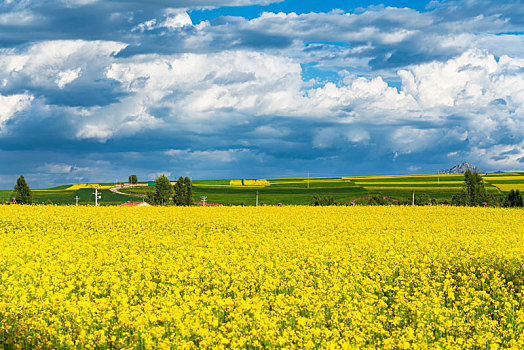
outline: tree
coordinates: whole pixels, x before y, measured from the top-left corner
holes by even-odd
[[[415,205],[421,206],[426,205],[433,202],[428,194],[424,193],[416,193],[415,198]]]
[[[378,205],[390,205],[391,203],[391,201],[390,201],[383,196],[382,194],[378,193],[376,194],[372,194],[367,201],[368,202],[364,202],[365,205],[369,205],[373,206]]]
[[[524,201],[522,195],[518,189],[516,190],[512,189],[508,194],[504,200],[503,206],[506,207],[523,207],[524,205]]]
[[[182,206],[185,205],[186,193],[186,189],[184,185],[184,179],[181,175],[174,186],[174,191],[175,193],[173,198],[174,204],[178,206]]]
[[[193,197],[192,182],[190,178],[186,176],[184,179],[184,183],[186,188],[186,205],[188,206],[193,205]]]
[[[129,183],[132,184],[136,184],[138,182],[137,177],[136,175],[130,175],[129,178]]]
[[[472,172],[468,168],[464,174],[464,183],[463,188],[461,192],[453,196],[453,204],[457,205],[470,206],[479,206],[487,201],[487,196],[482,177],[476,172]]]
[[[318,195],[314,195],[311,200],[311,201],[310,205],[315,206],[329,206],[336,205],[334,198],[330,195],[324,196]]]
[[[17,182],[14,188],[15,194],[16,199],[18,204],[32,204],[32,194],[30,188],[27,184],[23,175],[21,175],[17,180]]]
[[[155,187],[154,191],[150,197],[149,200],[152,204],[163,205],[167,204],[173,195],[173,187],[170,182],[167,176],[161,175],[155,179]]]
[[[193,198],[192,183],[188,176],[184,178],[181,175],[178,179],[174,187],[175,194],[173,198],[174,204],[178,206],[189,206],[193,204]]]

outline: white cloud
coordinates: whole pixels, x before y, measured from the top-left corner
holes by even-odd
[[[6,49],[0,50],[0,80],[5,80],[5,86],[12,89],[17,88],[29,89],[42,88],[47,89],[57,87],[62,88],[69,83],[80,77],[83,72],[87,73],[86,78],[94,80],[99,77],[90,75],[106,69],[112,56],[128,45],[122,43],[102,41],[69,41],[64,40],[41,42],[20,50]]]
[[[486,52],[474,51],[469,51],[458,57],[442,63],[431,63],[412,67],[408,70],[398,71],[401,77],[403,90],[416,100],[422,113],[429,115],[435,120],[445,120],[459,115],[464,118],[463,126],[468,132],[468,137],[471,141],[481,144],[493,144],[510,135],[517,140],[524,139],[524,60],[503,56],[497,61],[494,56]]]
[[[160,171],[156,172],[150,173],[147,175],[148,179],[155,179],[160,176],[164,175],[168,177],[169,178],[172,174],[171,172],[167,171]],[[169,179],[172,181],[175,181],[171,179]]]
[[[335,12],[324,14],[264,14],[252,20],[228,19],[230,23],[219,25],[208,23],[196,31],[192,23],[185,9],[165,11],[159,16],[138,26],[137,35],[151,35],[151,41],[157,40],[156,34],[179,33],[165,42],[188,49],[177,41],[207,46],[222,34],[239,44],[194,53],[174,54],[147,53],[124,57],[117,54],[129,46],[119,42],[72,40],[42,42],[18,49],[0,49],[0,99],[6,100],[0,107],[0,123],[10,126],[6,121],[30,105],[31,96],[36,96],[40,107],[32,118],[62,118],[71,138],[105,141],[143,134],[151,130],[170,132],[181,130],[195,140],[223,137],[223,143],[216,146],[174,145],[170,147],[190,147],[201,151],[171,150],[171,155],[221,162],[233,162],[236,158],[235,147],[252,147],[252,138],[289,141],[305,120],[317,129],[304,131],[303,143],[307,142],[319,152],[355,144],[374,146],[382,152],[396,152],[399,156],[429,151],[446,141],[457,148],[443,150],[444,154],[472,148],[486,149],[503,144],[510,147],[524,139],[524,59],[473,49],[456,56],[456,51],[473,45],[478,38],[472,33],[441,33],[432,31],[423,44],[424,51],[434,44],[437,59],[424,63],[409,64],[397,72],[385,69],[361,76],[354,71],[367,65],[379,50],[385,62],[396,57],[393,46],[405,49],[404,55],[414,51],[435,15],[407,9],[378,8],[358,14]],[[253,49],[238,35],[249,33],[298,38],[285,49]],[[324,61],[313,67],[348,64],[340,79],[307,79],[304,64],[318,59]],[[325,48],[324,44],[312,45],[308,54],[300,40],[325,41],[328,37],[355,45]],[[99,94],[107,98],[100,102],[92,97],[101,87],[105,88]],[[494,38],[483,36],[486,47],[493,46]],[[272,120],[286,120],[284,128],[274,126]],[[401,80],[401,87],[391,87],[391,80]],[[381,21],[396,24],[388,31]],[[62,101],[73,94],[79,101]],[[83,100],[96,101],[87,106],[82,105]],[[77,98],[86,90],[86,98]]]
[[[63,71],[58,73],[58,78],[54,81],[57,83],[58,87],[62,89],[68,84],[75,80],[80,76],[81,68],[76,68],[78,69],[74,69]]]
[[[115,43],[69,42],[37,44],[20,53],[10,51],[0,57],[0,76],[8,77],[8,86],[17,77],[28,76],[36,86],[68,88],[67,82],[81,79],[114,81],[125,94],[112,104],[83,108],[54,106],[68,115],[73,135],[79,139],[93,139],[103,142],[113,138],[126,137],[150,130],[180,130],[208,135],[257,121],[258,125],[247,132],[256,137],[286,138],[290,130],[278,130],[264,121],[269,117],[305,118],[329,124],[313,133],[310,142],[317,149],[327,149],[348,144],[373,144],[380,136],[383,152],[394,150],[401,154],[410,154],[430,149],[444,140],[453,144],[470,143],[482,147],[499,144],[509,133],[517,142],[524,137],[524,60],[503,56],[498,59],[485,51],[471,50],[451,60],[410,66],[397,72],[403,84],[400,90],[390,86],[381,77],[369,78],[348,76],[341,84],[328,83],[313,89],[303,79],[301,66],[296,60],[275,55],[244,51],[228,51],[215,54],[145,55],[119,59],[111,55],[126,45]],[[207,158],[224,162],[231,161],[234,153],[225,151],[203,150],[190,153],[195,158]],[[3,122],[26,105],[18,100],[22,95],[4,104]],[[452,120],[461,117],[461,126]],[[89,64],[99,58],[94,69]],[[251,144],[247,138],[243,144]]]
[[[36,21],[42,20],[43,19],[29,11],[18,11],[16,12],[12,12],[0,14],[0,25],[20,27],[31,25],[34,25]]]
[[[76,7],[94,4],[100,1],[101,0],[62,0],[63,3],[68,7]]]
[[[420,129],[408,126],[403,126],[395,130],[392,130],[391,139],[392,145],[399,154],[409,154],[415,152],[419,152],[428,149],[434,148],[438,141],[442,137],[442,132],[437,129]]]
[[[5,124],[9,119],[13,118],[16,113],[21,111],[25,109],[30,105],[33,98],[32,96],[24,94],[18,94],[14,95],[4,96],[0,94],[0,132],[2,132]]]
[[[412,9],[375,6],[349,13],[338,10],[327,13],[265,13],[252,19],[228,16],[193,24],[191,18],[197,8],[267,4],[270,0],[178,0],[136,1],[61,0],[56,2],[4,1],[0,17],[0,41],[6,43],[0,53],[0,146],[58,149],[74,140],[74,156],[62,158],[70,146],[57,154],[38,156],[29,164],[24,157],[0,157],[0,168],[12,167],[13,160],[23,159],[28,171],[41,167],[47,179],[89,177],[101,173],[120,178],[114,165],[122,155],[108,155],[114,149],[132,148],[139,155],[145,150],[156,162],[133,159],[128,152],[124,162],[144,165],[139,174],[157,176],[156,169],[180,169],[181,165],[193,174],[204,168],[211,175],[230,174],[246,163],[244,171],[253,172],[266,168],[269,161],[280,167],[301,167],[308,161],[326,160],[322,165],[340,164],[390,161],[395,154],[395,165],[407,167],[417,162],[448,162],[463,158],[485,168],[518,169],[523,162],[524,116],[524,63],[522,7],[519,1],[500,3],[485,1],[447,2],[420,12]],[[101,151],[87,163],[93,168],[69,166],[97,142],[108,144],[94,147]],[[78,11],[86,14],[72,26],[64,27]]]
[[[476,51],[469,51],[458,57],[444,62],[435,62],[411,67],[407,70],[400,70],[399,75],[402,79],[402,87],[405,92],[415,97],[422,108],[432,108],[438,106],[445,106],[452,107],[467,104],[471,105],[480,103],[485,104],[492,101],[495,93],[492,84],[496,82],[492,79],[499,77],[502,69],[493,56]]]
[[[524,141],[517,144],[507,145],[502,144],[498,145],[494,145],[488,148],[473,147],[469,154],[470,159],[474,159],[487,165],[492,169],[503,169],[511,171],[522,171],[524,160]]]
[[[381,37],[381,41],[386,44],[394,44],[399,43],[407,39],[417,33],[418,31],[404,29],[400,29],[392,32],[386,33],[382,33]]]
[[[59,163],[45,163],[45,164],[36,168],[35,171],[44,173],[57,174],[65,174],[69,173],[73,170],[73,166],[71,165]]]
[[[174,29],[181,28],[185,26],[192,26],[193,24],[191,19],[187,12],[178,10],[168,9],[165,15],[160,19],[155,18],[139,24],[131,30],[133,31],[144,32],[162,28],[169,29]]]
[[[175,149],[171,149],[164,152],[164,154],[177,158],[187,159],[197,161],[208,161],[224,163],[232,162],[237,160],[237,156],[244,153],[249,152],[249,150],[243,149],[214,150],[205,150],[205,151],[185,149],[186,150]]]
[[[169,156],[175,156],[184,155],[190,152],[190,150],[188,149],[184,150],[176,149],[171,149],[166,151],[163,153]]]

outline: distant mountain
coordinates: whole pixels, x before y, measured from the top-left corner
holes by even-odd
[[[449,169],[442,170],[438,173],[443,174],[460,174],[465,173],[467,169],[469,169],[473,172],[482,173],[482,171],[474,165],[467,162],[464,162],[460,164],[453,167]]]

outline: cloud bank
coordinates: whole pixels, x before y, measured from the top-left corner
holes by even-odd
[[[196,23],[191,18],[192,10],[223,6],[267,5],[272,1],[186,2],[155,1],[139,9],[139,2],[81,1],[48,2],[14,1],[2,4],[0,23],[0,101],[0,162],[2,187],[8,187],[20,172],[40,186],[82,181],[112,180],[135,172],[144,179],[162,170],[172,174],[206,178],[297,176],[309,170],[314,176],[390,173],[431,172],[467,159],[485,170],[520,170],[524,163],[524,57],[521,9],[518,2],[498,6],[490,1],[431,2],[426,11],[382,6],[350,12],[336,10],[326,13],[312,11],[304,14],[263,12],[253,18],[223,16]],[[86,14],[77,27],[69,24],[80,12]]]

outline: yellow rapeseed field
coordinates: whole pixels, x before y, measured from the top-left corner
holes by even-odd
[[[74,191],[80,189],[87,189],[94,188],[92,187],[98,184],[75,184],[66,188],[65,190],[70,190]],[[99,187],[99,189],[109,189],[115,186],[113,185],[98,185]]]
[[[524,349],[524,210],[510,209],[435,207],[291,207],[150,208],[20,206],[0,206],[0,343],[6,349],[58,349],[287,348],[360,348],[409,349],[413,348],[482,349],[504,347]]]
[[[230,180],[230,186],[269,186],[270,184],[269,180],[263,179],[245,179],[243,180]]]

